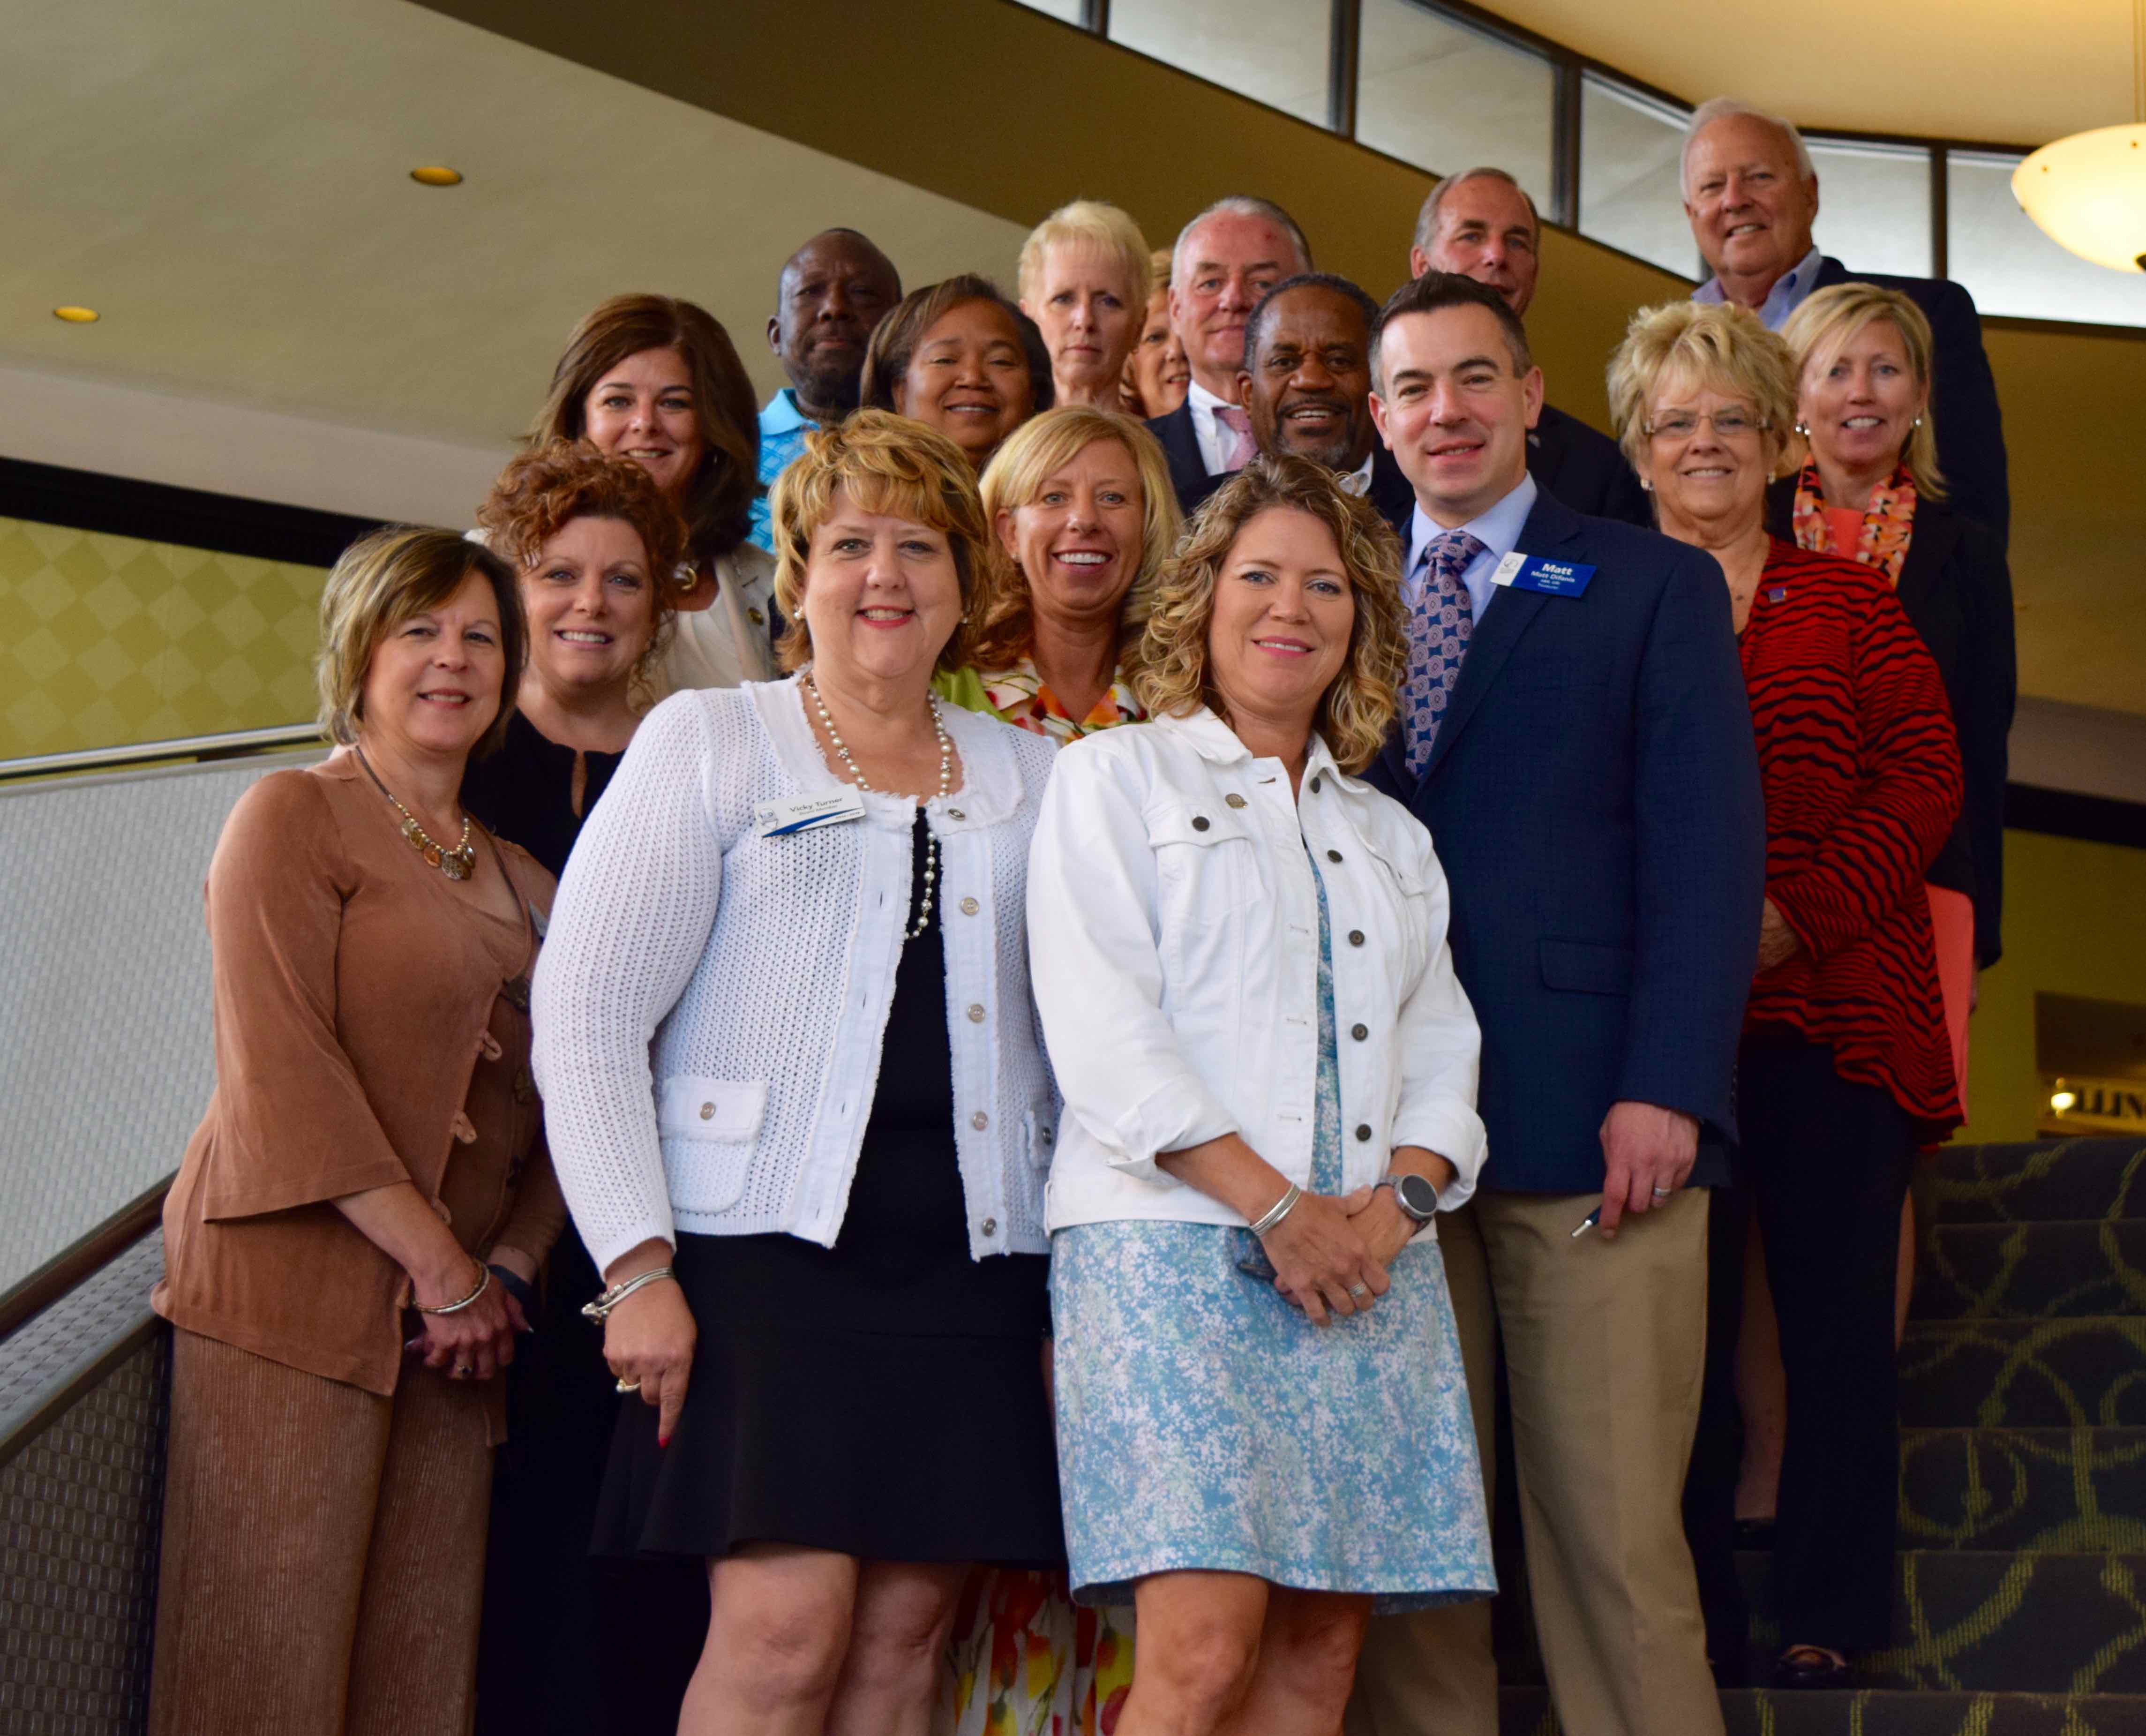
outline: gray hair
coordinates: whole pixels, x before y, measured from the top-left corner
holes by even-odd
[[[1805,181],[1814,177],[1816,172],[1809,152],[1799,128],[1790,120],[1735,98],[1721,97],[1708,100],[1694,109],[1687,127],[1680,157],[1680,188],[1689,198],[1689,159],[1694,146],[1701,132],[1715,121],[1739,117],[1751,117],[1777,130],[1787,138],[1794,151],[1798,172]]]
[[[1439,180],[1425,199],[1420,211],[1412,241],[1413,248],[1428,252],[1435,235],[1440,209],[1447,195],[1466,182],[1477,179],[1489,179],[1505,184],[1519,192],[1527,207],[1539,236],[1541,225],[1540,215],[1531,197],[1510,172],[1493,166],[1477,166]]]
[[[1299,257],[1299,272],[1286,275],[1308,273],[1315,268],[1310,246],[1300,227],[1285,210],[1272,202],[1252,195],[1227,195],[1200,211],[1180,232],[1172,251],[1170,282],[1173,286],[1183,277],[1185,250],[1193,234],[1209,219],[1224,214],[1258,219],[1273,224],[1290,238]]]

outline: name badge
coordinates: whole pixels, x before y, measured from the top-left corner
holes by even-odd
[[[1491,576],[1493,584],[1553,596],[1575,596],[1582,595],[1597,569],[1590,565],[1555,561],[1514,551],[1500,560]]]
[[[866,812],[861,794],[851,786],[837,791],[758,801],[754,805],[757,835],[762,837],[776,837],[861,819]]]

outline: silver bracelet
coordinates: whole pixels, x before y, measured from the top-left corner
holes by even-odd
[[[581,1312],[584,1317],[601,1324],[621,1302],[643,1287],[657,1280],[674,1278],[673,1268],[668,1265],[651,1270],[619,1285],[608,1288],[596,1299],[581,1308]]]
[[[1290,1182],[1280,1199],[1262,1216],[1249,1226],[1255,1237],[1263,1239],[1281,1223],[1303,1197],[1303,1189]]]
[[[476,1285],[467,1295],[455,1302],[434,1307],[417,1304],[419,1313],[438,1316],[452,1314],[464,1310],[475,1304],[485,1293],[493,1280],[490,1265],[478,1263],[479,1277]]]

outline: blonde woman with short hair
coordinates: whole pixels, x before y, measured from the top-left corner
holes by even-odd
[[[1433,1219],[1470,1197],[1485,1151],[1475,1105],[1480,1035],[1446,948],[1447,891],[1430,837],[1400,806],[1357,779],[1387,738],[1407,650],[1394,533],[1324,466],[1298,456],[1257,457],[1212,496],[1165,573],[1145,629],[1135,679],[1152,721],[1077,741],[1061,753],[1032,846],[1028,891],[1036,1000],[1066,1106],[1050,1182],[1058,1435],[1072,1588],[1082,1603],[1135,1605],[1140,1645],[1120,1736],[1253,1729],[1275,1736],[1329,1736],[1340,1727],[1370,1614],[1488,1596],[1494,1587],[1477,1453]]]
[[[466,761],[505,732],[525,654],[522,609],[507,563],[450,531],[395,529],[363,537],[340,556],[324,587],[318,671],[323,730],[338,746],[322,765],[271,773],[250,786],[228,819],[208,870],[206,903],[213,968],[217,1086],[164,1205],[165,1273],[150,1302],[173,1325],[170,1439],[149,1729],[159,1736],[337,1730],[357,1736],[462,1736],[471,1726],[493,1449],[507,1433],[502,1370],[526,1323],[519,1304],[564,1220],[525,1068],[531,1038],[528,987],[553,880],[529,856],[473,823],[457,798]]]
[[[1009,438],[985,475],[981,496],[995,540],[976,609],[969,666],[938,683],[941,694],[969,709],[986,712],[1062,745],[1085,734],[1146,716],[1122,666],[1140,631],[1153,586],[1177,541],[1182,522],[1160,446],[1142,426],[1113,411],[1064,406],[1031,420]]]
[[[1140,340],[1144,312],[1150,297],[1150,251],[1135,222],[1118,206],[1081,198],[1054,211],[1029,234],[1020,253],[1017,278],[1020,307],[1041,329],[1051,357],[1057,403],[1115,410],[1127,360]]]
[[[790,680],[673,695],[644,721],[570,862],[535,995],[551,1143],[579,1230],[604,1278],[605,1355],[626,1404],[598,1514],[598,1552],[705,1560],[712,1614],[678,1728],[686,1736],[759,1729],[922,1732],[958,1594],[975,1563],[1048,1566],[1063,1559],[1055,1461],[1041,1353],[1048,1319],[1041,1183],[1056,1128],[1056,1101],[1031,1007],[1023,917],[1026,848],[1053,755],[1048,743],[934,700],[933,673],[959,666],[989,533],[966,456],[948,438],[901,417],[869,409],[813,434],[775,485],[771,519]]]

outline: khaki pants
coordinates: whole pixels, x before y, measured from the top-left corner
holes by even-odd
[[[1527,1570],[1546,1671],[1564,1736],[1714,1736],[1723,1729],[1679,1504],[1696,1420],[1704,1358],[1707,1195],[1693,1189],[1624,1226],[1614,1241],[1570,1233],[1599,1201],[1598,1196],[1486,1193],[1439,1225],[1488,1486],[1492,1467],[1493,1358],[1500,1338],[1506,1359]],[[1498,1711],[1487,1604],[1374,1620],[1345,1724],[1349,1736],[1495,1736]]]

